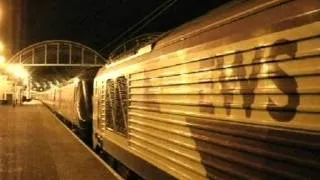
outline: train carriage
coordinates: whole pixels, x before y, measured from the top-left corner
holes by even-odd
[[[87,143],[91,144],[92,138],[92,107],[91,102],[93,91],[93,80],[98,68],[91,68],[82,73],[76,77],[71,79],[67,82],[62,85],[53,87],[43,92],[36,92],[36,98],[40,100],[44,103],[53,111],[66,120],[67,123],[80,133],[79,134]]]
[[[316,0],[258,0],[254,1],[236,1],[227,4],[195,20],[169,32],[163,38],[151,45],[151,52],[129,56],[107,65],[99,71],[94,81],[93,114],[94,145],[104,150],[146,179],[233,179],[237,178],[258,179],[285,178],[301,179],[316,178],[320,167],[319,151],[320,129],[320,86],[319,82],[320,64],[319,58],[320,36],[320,2]]]

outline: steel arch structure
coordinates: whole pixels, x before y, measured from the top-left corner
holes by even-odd
[[[66,67],[70,66],[77,67],[98,67],[103,65],[106,63],[106,59],[96,51],[87,46],[76,42],[65,40],[51,40],[47,41],[43,41],[29,46],[21,50],[9,59],[8,63],[17,64],[21,64],[24,66],[37,66],[35,67],[44,66],[61,66]]]

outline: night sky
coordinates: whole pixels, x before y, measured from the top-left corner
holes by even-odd
[[[162,4],[168,0],[40,0],[27,0],[26,7],[26,16],[24,20],[25,33],[26,37],[24,46],[45,40],[60,39],[72,40],[89,46],[99,51],[100,50],[112,40]],[[203,14],[227,1],[225,0],[178,0],[174,4],[144,28],[130,36],[135,36],[146,33],[157,32],[164,32]],[[126,36],[115,43],[109,48],[100,51],[104,55],[122,41],[130,37]]]

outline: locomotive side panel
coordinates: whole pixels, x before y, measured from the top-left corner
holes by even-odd
[[[40,100],[51,108],[53,109],[54,107],[54,92],[55,90],[53,89],[52,89],[42,92],[37,93],[36,96],[37,99]]]
[[[75,83],[71,83],[67,85],[60,88],[59,87],[60,93],[60,98],[61,96],[60,100],[59,98],[60,104],[59,108],[55,109],[58,113],[73,124],[79,126],[79,124],[77,120],[76,121],[75,108]]]
[[[217,26],[212,26],[196,33],[183,35],[179,34],[179,38],[168,37],[162,40],[152,53],[105,67],[95,81],[102,84],[95,87],[103,96],[96,95],[96,123],[103,123],[95,131],[107,141],[115,142],[121,147],[174,176],[181,179],[209,179],[221,178],[225,179],[242,178],[308,178],[316,177],[320,166],[319,151],[320,128],[319,119],[320,115],[319,52],[318,48],[320,44],[319,1],[311,0],[305,1],[298,0],[294,1],[263,1],[262,5],[252,3],[250,8],[254,13]],[[117,136],[111,127],[108,131],[107,114],[108,108],[113,109],[101,97],[107,97],[107,81],[123,75],[128,77],[129,98],[128,109],[128,133],[126,137]],[[207,26],[212,17],[207,17],[203,26]],[[201,21],[197,25],[201,30]]]
[[[132,75],[131,77],[142,76],[138,79],[130,79],[130,98],[129,115],[130,143],[133,148],[146,157],[163,164],[164,167],[169,165],[180,173],[194,171],[198,174],[185,173],[187,177],[208,173],[208,177],[214,178],[219,171],[236,176],[251,178],[260,177],[266,174],[300,178],[313,175],[319,165],[319,160],[316,154],[312,156],[313,148],[319,149],[319,121],[320,100],[318,96],[319,92],[319,70],[318,55],[312,57],[302,56],[296,59],[284,53],[284,60],[274,61],[275,54],[263,57],[251,56],[254,63],[242,64],[246,59],[239,53],[218,57],[155,70]],[[261,53],[270,48],[277,52],[282,48],[292,50],[293,44],[303,44],[308,47],[315,39],[306,40],[263,48],[246,53]],[[233,64],[222,67],[228,57]],[[314,50],[307,48],[308,53],[315,54]],[[257,62],[263,59],[270,59],[270,62]],[[180,71],[169,70],[179,67]],[[278,162],[283,160],[288,161],[283,164]],[[303,162],[295,157],[304,158]],[[276,127],[286,128],[288,130],[278,129]],[[179,71],[179,75],[172,73]],[[288,54],[296,54],[289,51]],[[201,66],[205,64],[201,72]],[[159,75],[156,71],[162,71]],[[309,171],[310,166],[314,169]],[[302,130],[307,132],[297,132]],[[273,152],[268,152],[270,148]],[[204,169],[201,164],[205,165]]]

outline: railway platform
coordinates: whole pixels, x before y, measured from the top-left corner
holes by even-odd
[[[11,107],[13,106],[0,106],[0,180],[17,180],[21,179],[26,180],[61,180],[82,180],[122,179],[109,166],[102,161],[87,147],[64,126],[47,108],[37,101],[32,102],[21,106]]]

